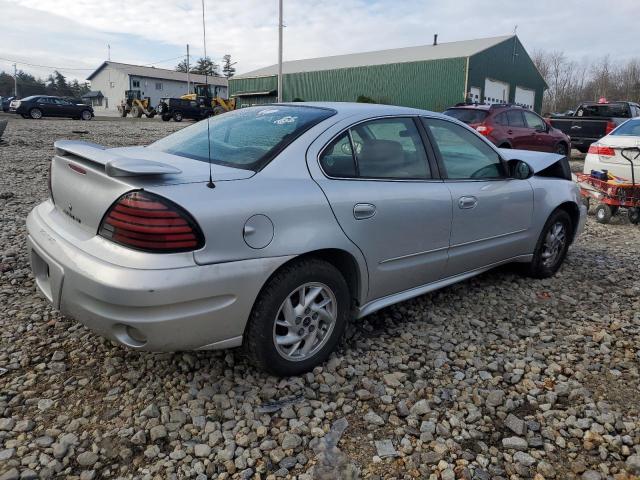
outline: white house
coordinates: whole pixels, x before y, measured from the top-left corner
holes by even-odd
[[[105,61],[92,73],[87,78],[91,83],[92,95],[90,99],[96,113],[103,112],[116,112],[119,104],[124,98],[126,90],[139,90],[142,97],[150,97],[152,106],[156,106],[161,98],[172,97],[178,97],[188,93],[187,80],[191,82],[191,93],[195,83],[205,83],[205,75],[189,74],[172,70]],[[215,77],[207,76],[207,83],[214,86],[214,95],[228,98],[228,80],[224,77]]]

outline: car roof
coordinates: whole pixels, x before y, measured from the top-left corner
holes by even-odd
[[[445,116],[441,113],[425,110],[409,107],[380,104],[348,102],[284,102],[282,103],[275,103],[270,105],[302,106],[334,109],[339,115],[348,115],[367,114],[384,116],[387,115],[419,115],[435,117],[441,117],[449,120],[450,118]],[[263,105],[256,105],[259,107]]]

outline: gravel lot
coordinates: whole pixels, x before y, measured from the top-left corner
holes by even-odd
[[[382,311],[353,326],[344,345],[325,366],[298,378],[279,379],[254,371],[237,352],[157,354],[133,352],[99,338],[73,320],[60,316],[35,292],[25,248],[25,218],[30,209],[47,196],[46,176],[55,138],[83,139],[112,146],[149,142],[185,125],[152,121],[114,121],[21,120],[11,119],[0,148],[0,368],[0,414],[0,479],[35,478],[132,478],[155,479],[192,478],[277,478],[320,479],[361,478],[486,479],[494,478],[631,479],[640,474],[640,274],[640,229],[620,217],[606,227],[589,220],[586,232],[571,249],[567,262],[556,277],[542,282],[521,278],[513,267],[505,268]]]

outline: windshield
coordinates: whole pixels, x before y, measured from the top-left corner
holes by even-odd
[[[449,109],[444,112],[444,114],[454,118],[467,124],[471,124],[482,123],[488,115],[488,112],[482,110],[474,109],[454,108],[456,109]]]
[[[619,136],[636,136],[640,137],[640,120],[635,119],[629,120],[620,125],[620,126],[611,132],[610,135]]]
[[[204,162],[208,162],[210,148],[212,163],[238,168],[258,171],[287,146],[308,129],[335,114],[334,110],[316,107],[273,105],[266,105],[259,107],[251,107],[222,114],[197,123],[151,144],[148,148],[154,149]],[[209,133],[210,141],[208,141],[207,120],[209,124]]]

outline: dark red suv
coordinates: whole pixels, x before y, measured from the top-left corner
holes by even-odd
[[[443,113],[465,123],[479,132],[499,147],[557,153],[567,155],[570,151],[570,138],[561,131],[548,124],[542,117],[531,111],[516,105],[506,104],[487,105],[480,104],[476,105],[461,105],[448,109]]]

